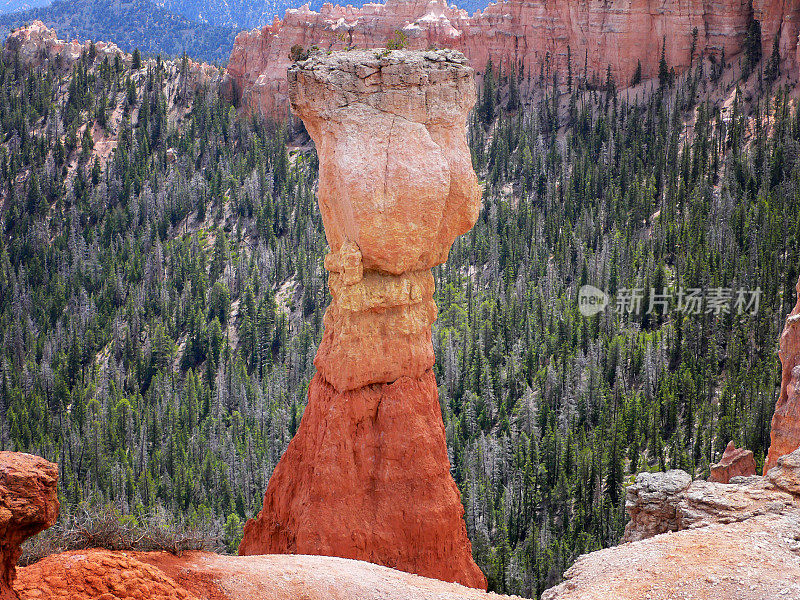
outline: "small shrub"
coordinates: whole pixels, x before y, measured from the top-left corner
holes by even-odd
[[[100,548],[116,551],[165,551],[176,554],[192,550],[224,551],[226,547],[223,543],[218,527],[208,524],[198,526],[172,522],[164,515],[149,513],[136,516],[122,514],[114,505],[96,506],[80,505],[73,514],[64,513],[55,525],[27,541],[23,546],[19,566],[26,566],[53,554],[67,551]]]
[[[290,51],[289,58],[292,62],[296,62],[306,60],[310,54],[300,44],[296,44],[292,46]]]
[[[386,45],[386,49],[390,51],[394,50],[398,50],[402,49],[406,47],[407,39],[407,35],[403,32],[397,28],[394,33],[394,37],[389,40]]]

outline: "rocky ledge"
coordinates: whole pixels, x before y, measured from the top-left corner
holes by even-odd
[[[631,517],[622,545],[582,556],[565,574],[565,582],[544,593],[542,600],[669,600],[679,598],[698,600],[752,600],[800,598],[800,449],[780,458],[766,476],[733,477],[728,484],[693,480],[683,471],[639,474],[627,493],[626,507]]]

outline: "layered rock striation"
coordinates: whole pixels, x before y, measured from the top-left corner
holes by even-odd
[[[466,120],[476,96],[473,73],[462,54],[442,49],[428,52],[382,51],[319,52],[289,68],[289,91],[293,110],[302,119],[317,148],[320,164],[318,198],[330,250],[325,260],[332,300],[324,318],[325,332],[315,362],[317,373],[310,384],[307,406],[298,431],[272,475],[259,516],[246,524],[239,554],[295,553],[336,556],[364,560],[422,575],[485,589],[486,580],[472,559],[458,490],[452,478],[433,367],[431,326],[436,317],[432,267],[445,261],[453,239],[469,230],[477,219],[481,196],[466,141]]]
[[[603,82],[609,65],[619,86],[628,84],[641,61],[644,78],[657,76],[663,46],[667,63],[679,72],[691,65],[693,44],[696,55],[733,57],[741,52],[752,18],[761,21],[763,55],[768,56],[776,37],[787,68],[796,71],[800,20],[800,4],[783,0],[722,0],[718,2],[667,0],[656,5],[645,1],[507,0],[493,4],[471,16],[441,0],[386,0],[386,4],[367,4],[360,8],[324,5],[318,13],[305,7],[287,11],[283,21],[276,18],[271,25],[237,35],[227,70],[236,93],[247,109],[270,116],[287,114],[287,88],[284,75],[293,45],[333,49],[381,47],[401,31],[409,48],[424,49],[434,46],[456,49],[464,53],[478,72],[483,72],[489,59],[525,77],[538,77],[542,68],[557,69],[562,83],[566,82],[570,62],[573,75],[585,73]]]
[[[798,300],[794,308],[786,319],[785,327],[780,338],[779,356],[782,367],[782,374],[780,394],[776,404],[771,425],[771,443],[764,466],[764,475],[777,464],[778,459],[800,447],[800,279],[797,285]]]
[[[57,494],[58,469],[56,465],[38,457],[27,454],[8,452],[0,452],[0,600],[16,600],[17,596],[11,587],[15,578],[15,567],[21,553],[21,546],[24,541],[53,524],[57,518],[59,509]]]

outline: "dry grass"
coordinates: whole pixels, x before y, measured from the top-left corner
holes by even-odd
[[[79,506],[73,514],[63,514],[55,525],[29,540],[23,546],[23,552],[19,562],[19,566],[26,566],[52,554],[60,552],[93,548],[124,551],[166,551],[178,555],[184,551],[195,550],[224,551],[218,528],[211,525],[197,527],[168,521],[163,515],[149,514],[137,517],[122,514],[113,504],[101,507]]]

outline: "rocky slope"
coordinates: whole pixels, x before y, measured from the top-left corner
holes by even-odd
[[[583,556],[565,573],[566,581],[544,593],[543,600],[598,600],[612,598],[623,600],[667,600],[678,598],[701,600],[762,600],[768,598],[800,598],[800,449],[782,458],[766,477],[735,478],[730,485],[699,480],[691,482],[688,474],[681,471],[640,474],[628,491],[626,505],[631,517],[623,540],[632,542]]]
[[[15,13],[0,15],[0,36],[4,37],[15,28],[23,27],[35,20],[40,20],[69,38],[100,40],[112,40],[129,53],[136,48],[149,56],[159,54],[176,57],[181,55],[184,50],[195,59],[225,64],[238,28],[231,26],[218,26],[203,22],[194,21],[169,11],[148,0],[56,0],[48,5]]]
[[[473,73],[462,56],[451,51],[374,53],[361,51],[313,55],[289,71],[291,103],[315,142],[320,162],[318,198],[331,251],[325,259],[333,301],[324,318],[325,332],[315,362],[317,373],[309,386],[308,404],[297,433],[273,473],[258,517],[246,523],[239,554],[302,553],[360,559],[431,577],[486,589],[486,579],[473,561],[458,490],[452,478],[433,365],[431,326],[436,316],[431,268],[446,260],[452,241],[472,227],[477,217],[481,197],[465,137],[466,116],[476,100]]]
[[[691,63],[692,30],[697,29],[696,54],[732,57],[741,52],[751,18],[761,21],[763,51],[767,56],[777,35],[786,66],[796,74],[800,4],[783,0],[755,0],[751,3],[738,0],[715,2],[668,0],[657,7],[650,2],[614,0],[609,2],[506,0],[471,15],[441,0],[387,0],[386,4],[368,4],[360,8],[325,5],[317,13],[305,7],[287,11],[284,18],[255,31],[238,33],[229,62],[229,74],[236,90],[248,109],[270,115],[287,113],[286,73],[291,48],[296,44],[331,49],[382,47],[401,30],[410,48],[423,49],[433,46],[453,48],[464,53],[472,66],[482,73],[489,58],[526,76],[538,76],[544,64],[557,69],[562,83],[566,81],[570,56],[574,75],[585,71],[603,80],[609,65],[618,84],[630,82],[640,60],[644,78],[657,75],[663,42],[667,64],[680,72]]]
[[[59,75],[68,74],[83,56],[88,57],[94,52],[93,59],[86,61],[85,65],[89,73],[96,76],[105,60],[112,64],[119,58],[120,65],[130,72],[132,81],[138,85],[137,96],[143,96],[141,88],[148,75],[148,70],[157,66],[157,59],[143,59],[141,69],[133,70],[133,56],[119,48],[114,42],[67,40],[59,39],[58,33],[40,21],[35,21],[16,30],[8,36],[2,50],[4,60],[8,63],[19,60],[20,65],[26,69],[39,69],[43,71],[52,66]],[[185,68],[181,60],[171,61],[162,61],[166,76],[163,80],[163,91],[166,97],[168,118],[171,123],[177,123],[190,112],[195,92],[205,88],[214,88],[220,86],[223,71],[216,67],[187,58]],[[93,141],[92,158],[97,158],[103,166],[111,160],[118,144],[126,115],[135,126],[139,117],[139,108],[128,106],[124,90],[117,89],[108,99],[108,122],[103,126],[94,114],[89,114],[77,124],[77,133],[82,134],[88,127]],[[62,85],[57,88],[55,104],[62,108],[67,104],[69,97],[68,85]],[[73,152],[67,161],[70,177],[75,173],[80,161],[79,152]],[[175,150],[167,151],[168,157],[175,158]],[[66,140],[66,131],[61,138],[63,144]]]
[[[327,600],[430,600],[514,600],[516,596],[503,596],[419,576],[364,562],[331,557],[275,555],[242,557],[193,552],[178,557],[164,552],[142,553],[89,550],[55,555],[28,567],[20,568],[15,587],[21,600],[39,600],[43,598],[78,600],[120,600],[134,598],[151,600],[296,600],[300,598]]]
[[[49,61],[60,60],[66,69],[80,58],[83,51],[89,49],[89,43],[75,40],[70,42],[58,39],[56,31],[45,26],[42,22],[37,20],[27,26],[16,30],[8,36],[4,49],[7,56],[18,55],[21,65],[25,67],[42,67]],[[99,41],[95,45],[95,49],[101,60],[107,57],[112,60],[116,55],[125,56],[116,44]]]
[[[84,52],[89,52],[93,45],[95,54],[94,64],[98,64],[107,58],[112,62],[117,55],[125,66],[130,66],[132,62],[132,55],[122,50],[113,42],[78,40],[67,41],[59,38],[56,30],[48,27],[42,21],[37,20],[12,32],[6,39],[3,51],[7,60],[18,57],[21,65],[27,68],[44,68],[51,62],[66,71],[79,59]],[[187,57],[187,71],[179,83],[183,94],[193,92],[201,87],[220,83],[222,71],[218,68],[203,62],[198,62]],[[177,62],[167,61],[172,68],[177,67]],[[145,66],[152,61],[143,61]]]

